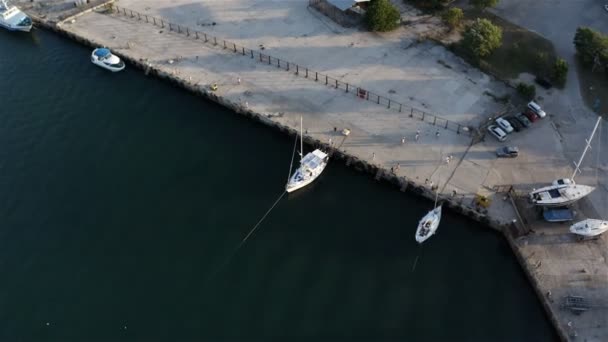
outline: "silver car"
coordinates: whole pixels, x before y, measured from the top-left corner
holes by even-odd
[[[497,157],[508,158],[514,158],[518,156],[519,152],[518,148],[517,147],[513,147],[505,146],[506,147],[501,147],[496,150],[496,153]]]
[[[490,125],[487,129],[489,133],[496,137],[501,142],[506,140],[507,136],[507,134],[501,129],[495,125]]]

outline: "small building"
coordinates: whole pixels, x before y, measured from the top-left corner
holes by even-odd
[[[327,0],[327,2],[342,11],[345,12],[349,10],[359,13],[367,8],[368,3],[369,4],[370,0]]]
[[[339,24],[346,27],[351,27],[359,25],[362,19],[370,0],[309,0],[309,5],[338,23]]]

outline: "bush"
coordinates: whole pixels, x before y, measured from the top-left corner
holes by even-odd
[[[365,14],[365,20],[369,28],[373,31],[379,31],[381,32],[390,31],[398,27],[398,22],[400,18],[400,12],[387,0],[372,0]]]
[[[605,68],[608,63],[608,37],[597,31],[584,27],[579,27],[576,31],[574,42],[577,53],[584,65],[589,66],[594,66],[595,64],[599,64]]]
[[[499,1],[500,0],[469,0],[469,4],[475,7],[475,8],[479,10],[483,10],[488,7],[493,7],[497,5]]]
[[[475,22],[466,29],[462,42],[465,49],[473,56],[479,59],[489,55],[497,48],[501,46],[502,42],[502,29],[486,19],[477,18]]]
[[[442,13],[441,17],[444,23],[452,30],[460,25],[461,22],[464,16],[462,9],[455,7],[447,10]]]
[[[519,94],[523,96],[526,100],[533,100],[536,94],[536,89],[534,85],[521,82],[517,84],[517,90]]]
[[[561,58],[557,58],[554,63],[553,68],[552,79],[556,82],[562,85],[564,85],[566,81],[567,77],[568,69],[569,68],[568,64],[565,60]]]

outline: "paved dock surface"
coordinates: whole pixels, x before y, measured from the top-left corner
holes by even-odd
[[[384,168],[423,186],[439,185],[445,195],[453,195],[470,207],[476,194],[488,195],[492,201],[487,215],[506,225],[517,217],[505,194],[494,192],[495,186],[514,184],[517,193],[523,193],[559,178],[569,177],[572,172],[572,161],[577,159],[595,120],[595,114],[582,110],[577,112],[565,111],[557,105],[566,94],[556,90],[542,93],[549,117],[534,124],[532,128],[510,135],[506,143],[499,143],[491,136],[471,145],[471,137],[409,117],[407,112],[398,112],[306,78],[217,46],[123,15],[92,12],[61,24],[63,29],[173,74],[177,77],[205,88],[214,83],[218,84],[217,96],[267,116],[272,121],[297,129],[302,115],[307,135],[324,142],[337,142],[341,128],[349,128],[352,133],[341,148],[348,154]],[[118,5],[167,20],[285,60],[307,66],[341,80],[466,126],[478,126],[505,109],[504,105],[487,96],[488,92],[498,96],[514,94],[509,87],[471,67],[442,47],[431,42],[419,42],[406,26],[392,33],[380,35],[341,27],[306,5],[307,1],[257,1],[237,0],[199,1],[123,0]],[[525,260],[524,267],[531,273],[540,292],[552,295],[544,299],[557,318],[560,326],[573,340],[608,341],[608,309],[598,306],[577,316],[559,306],[564,295],[579,295],[598,303],[608,296],[608,272],[606,260],[606,238],[588,242],[576,242],[567,233],[568,225],[548,225],[537,220],[525,219],[532,232],[516,239],[515,245]],[[597,186],[597,190],[580,204],[583,208],[577,219],[606,215],[608,207],[608,153],[596,148],[589,153],[576,182]],[[494,150],[504,144],[519,146],[521,155],[515,159],[497,159]],[[608,147],[608,124],[604,124],[596,140]],[[445,161],[447,156],[454,156],[450,164]],[[521,208],[527,216],[531,208]]]

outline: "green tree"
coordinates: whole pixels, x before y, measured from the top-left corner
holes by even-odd
[[[372,31],[379,31],[381,32],[390,31],[398,27],[398,22],[400,18],[400,12],[387,0],[372,0],[366,12],[365,19],[368,26]]]
[[[574,39],[574,43],[577,53],[584,65],[591,66],[598,64],[605,66],[608,61],[608,37],[592,29],[584,27],[578,27]]]
[[[459,26],[464,16],[462,9],[455,7],[447,10],[442,13],[441,17],[444,23],[449,26],[451,30]]]
[[[561,58],[557,58],[554,64],[552,78],[557,82],[563,85],[566,82],[568,70],[569,68],[568,64],[565,60]]]
[[[497,5],[499,1],[500,0],[469,0],[469,4],[475,7],[475,8],[479,10],[483,10],[488,7],[493,7]]]
[[[497,48],[501,46],[502,42],[502,29],[486,19],[477,18],[476,21],[467,28],[464,34],[462,42],[464,48],[468,50],[471,55],[477,58],[482,58],[489,55]]]
[[[536,88],[534,85],[521,82],[517,84],[517,90],[519,94],[523,96],[526,100],[533,100],[536,94]]]

